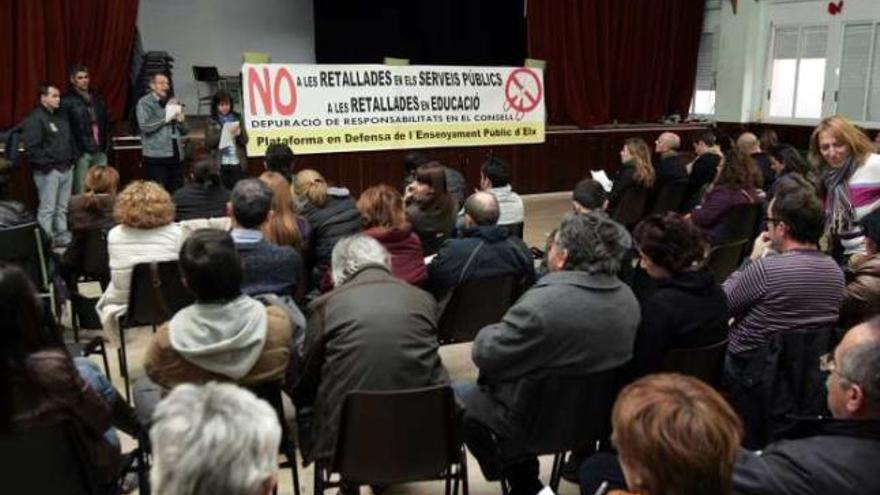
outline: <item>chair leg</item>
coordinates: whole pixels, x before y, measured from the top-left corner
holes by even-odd
[[[558,486],[560,481],[562,468],[564,464],[566,453],[564,452],[557,452],[554,456],[549,485],[554,492],[558,492]]]
[[[70,298],[71,310],[71,324],[73,331],[74,342],[79,344],[79,315],[77,309],[77,303],[76,298],[79,296],[75,293],[72,293]]]
[[[461,481],[462,489],[462,495],[469,495],[469,486],[467,464],[467,453],[466,448],[462,445],[461,452],[461,457],[459,471],[459,477]]]
[[[313,495],[323,495],[324,491],[323,467],[322,463],[316,460],[314,464],[314,486]]]
[[[124,389],[126,401],[131,405],[131,396],[127,363],[127,356],[124,332],[124,328],[120,327],[119,331],[120,343],[118,353],[120,372],[124,382]]]
[[[287,457],[292,473],[293,491],[294,495],[300,495],[299,477],[296,456],[296,452],[292,440],[287,440],[285,447],[285,456]]]

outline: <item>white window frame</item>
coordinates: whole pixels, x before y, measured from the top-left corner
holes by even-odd
[[[820,119],[815,118],[781,117],[769,115],[771,85],[772,85],[774,56],[777,30],[782,29],[798,29],[797,57],[797,67],[795,75],[795,93],[793,97],[793,103],[792,114],[796,110],[797,102],[797,93],[800,85],[798,79],[800,75],[801,61],[801,52],[803,48],[803,31],[810,28],[823,27],[827,29],[827,37],[825,57],[826,66],[820,117],[825,116],[829,110],[830,96],[831,79],[835,72],[827,69],[832,66],[830,51],[833,28],[829,23],[812,22],[808,23],[770,23],[770,41],[765,62],[763,90],[761,94],[761,110],[764,122],[781,124],[800,125],[808,125],[817,123]]]
[[[856,19],[851,19],[841,22],[839,37],[838,61],[835,72],[836,85],[833,94],[834,112],[837,112],[838,107],[840,84],[840,69],[843,59],[844,39],[846,27],[852,25],[861,25],[868,24],[872,26],[872,31],[868,57],[869,64],[874,64],[880,64],[880,54],[875,53],[877,39],[880,34],[880,19],[873,19],[869,18],[860,20]],[[880,115],[877,121],[868,121],[863,119],[866,113],[872,87],[876,85],[880,85],[880,76],[876,81],[872,79],[874,69],[874,65],[871,65],[866,72],[866,90],[862,105],[862,114],[857,119],[846,116],[858,125],[865,127],[880,127]]]

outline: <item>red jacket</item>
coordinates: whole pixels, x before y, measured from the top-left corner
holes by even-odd
[[[374,238],[388,250],[392,258],[392,274],[396,277],[413,285],[422,286],[427,278],[427,271],[424,262],[424,256],[421,243],[417,235],[410,230],[390,229],[379,227],[374,227],[362,232]]]

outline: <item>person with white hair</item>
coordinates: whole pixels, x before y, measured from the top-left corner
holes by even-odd
[[[277,482],[277,457],[281,436],[281,428],[275,412],[270,405],[250,392],[234,385],[212,382],[202,386],[182,383],[157,405],[150,433],[153,456],[151,483],[156,495],[265,495],[271,493]]]
[[[312,301],[311,314],[306,331],[304,367],[291,393],[297,409],[297,417],[302,435],[300,443],[305,461],[330,460],[334,457],[343,400],[348,392],[362,390],[396,390],[425,387],[447,382],[448,378],[438,353],[436,302],[430,294],[394,277],[390,269],[390,255],[374,238],[359,234],[338,240],[332,252],[330,272],[335,289]],[[314,435],[314,448],[310,439],[308,433]],[[311,430],[306,426],[312,421]]]

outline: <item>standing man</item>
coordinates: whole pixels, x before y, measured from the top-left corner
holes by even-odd
[[[183,172],[182,168],[183,148],[181,137],[188,132],[182,108],[175,112],[166,112],[166,105],[180,106],[179,101],[175,98],[169,98],[170,85],[168,76],[163,73],[154,73],[150,80],[150,91],[137,102],[136,113],[142,141],[142,162],[144,179],[151,180],[163,185],[170,194],[183,185]]]
[[[76,153],[79,157],[76,163],[73,175],[73,187],[75,193],[82,193],[84,178],[89,168],[96,165],[101,166],[106,166],[108,162],[107,154],[110,148],[111,138],[109,134],[109,129],[106,105],[102,96],[95,91],[90,89],[90,76],[87,66],[78,64],[72,66],[69,72],[70,86],[62,101],[62,105],[68,117]]]
[[[60,92],[56,87],[43,83],[38,86],[40,105],[23,121],[23,139],[33,171],[34,181],[38,192],[39,202],[37,216],[38,222],[46,234],[50,236],[55,247],[67,246],[71,240],[71,235],[67,228],[67,215],[72,183],[72,166],[74,158],[74,146],[67,117],[60,109]]]

